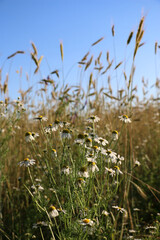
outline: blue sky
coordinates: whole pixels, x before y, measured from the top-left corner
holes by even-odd
[[[0,0],[0,17],[1,27],[0,50],[0,66],[2,70],[2,82],[3,84],[7,73],[9,74],[9,96],[13,99],[19,96],[18,90],[21,88],[25,90],[29,87],[47,76],[52,71],[58,68],[61,74],[62,68],[59,44],[63,40],[64,56],[64,75],[66,76],[69,70],[72,68],[64,82],[74,85],[80,82],[80,71],[76,63],[89,51],[96,57],[102,51],[102,58],[105,62],[105,54],[109,50],[111,59],[113,58],[117,63],[124,60],[125,53],[128,60],[126,64],[126,70],[129,74],[132,53],[134,49],[134,39],[126,50],[126,42],[129,34],[132,30],[136,33],[140,19],[145,14],[145,22],[144,26],[145,32],[143,39],[145,44],[139,51],[136,58],[136,72],[134,80],[134,84],[141,88],[141,82],[142,76],[149,81],[149,86],[155,83],[156,75],[156,63],[157,65],[157,78],[160,73],[158,69],[160,55],[158,51],[155,62],[154,47],[155,41],[160,42],[160,33],[159,29],[160,19],[160,1],[156,0],[95,0],[28,0]],[[35,66],[30,57],[30,52],[32,51],[31,42],[34,42],[38,50],[38,56],[44,55],[41,65],[39,74],[34,75]],[[123,69],[123,65],[118,71],[117,76],[120,89],[124,84],[124,80],[122,75]],[[25,51],[25,55],[17,55],[13,58],[6,60],[6,58],[17,50],[21,50]],[[84,87],[88,81],[91,70],[89,69],[83,77],[82,82]],[[113,40],[111,33],[111,27],[113,23],[115,26],[115,37],[114,39],[115,49],[114,53]],[[103,36],[103,41],[91,48],[91,44]],[[111,85],[116,88],[115,77],[114,74],[111,78]],[[105,76],[99,80],[103,86],[107,86]],[[22,67],[22,77],[15,72]],[[29,82],[26,81],[26,72],[29,76]]]

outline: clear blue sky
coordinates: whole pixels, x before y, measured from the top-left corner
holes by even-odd
[[[66,81],[72,84],[77,84],[79,81],[79,69],[76,64],[85,54],[89,49],[96,58],[102,50],[105,58],[106,51],[110,51],[110,59],[115,58],[113,47],[113,39],[111,35],[111,25],[115,24],[115,38],[116,60],[117,63],[124,60],[126,42],[129,34],[132,30],[136,32],[140,19],[144,13],[146,17],[145,22],[145,33],[143,39],[145,45],[140,49],[136,59],[136,74],[134,80],[134,84],[141,88],[141,83],[142,76],[149,81],[149,87],[155,82],[156,77],[155,66],[154,44],[156,40],[160,45],[160,33],[159,29],[160,21],[160,1],[158,0],[70,0],[0,0],[0,18],[1,26],[0,49],[0,66],[2,69],[2,83],[4,82],[6,74],[9,73],[9,96],[13,99],[19,96],[18,91],[20,87],[25,90],[30,86],[43,78],[46,78],[49,73],[56,69],[62,70],[59,43],[63,40],[64,52],[64,75],[66,75],[70,68],[73,67]],[[35,64],[30,58],[31,46],[31,41],[34,42],[38,50],[38,56],[44,55],[41,65],[41,72],[34,76]],[[131,56],[134,46],[134,40],[127,49],[128,67],[129,72]],[[17,50],[24,50],[26,55],[18,55],[8,60],[5,59]],[[119,88],[123,86],[122,67],[118,73]],[[160,52],[157,53],[157,77],[160,73],[159,68],[160,60]],[[91,44],[103,36],[103,41],[90,49]],[[89,75],[91,70],[88,70],[83,79],[83,84],[88,81]],[[20,69],[22,66],[22,81],[16,71]],[[29,84],[26,80],[26,72],[29,76]],[[114,87],[114,80],[114,76],[111,82]],[[104,86],[106,80],[102,79]]]

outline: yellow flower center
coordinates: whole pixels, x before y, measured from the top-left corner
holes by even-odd
[[[119,170],[121,169],[117,166],[114,166],[115,169]]]
[[[49,127],[52,127],[52,124],[49,124]]]
[[[56,149],[52,149],[53,152],[56,153]]]
[[[111,154],[111,151],[109,150],[108,149],[107,154]]]
[[[96,145],[92,147],[94,150],[98,150],[98,145],[97,147]]]
[[[95,116],[91,116],[90,118],[91,120],[95,120]]]
[[[113,132],[112,130],[112,134],[117,134],[118,136],[118,131],[114,130]]]
[[[69,129],[65,129],[64,128],[63,133],[69,134],[70,132],[70,130]]]
[[[78,139],[84,139],[85,137],[85,135],[81,133],[79,134],[78,135]]]
[[[57,124],[61,123],[60,122],[60,121],[56,119],[54,123]]]
[[[128,119],[128,116],[127,115],[123,115],[124,120],[125,119]]]
[[[83,222],[84,223],[88,224],[90,221],[90,219],[84,219]]]
[[[25,158],[24,161],[30,161],[29,158]]]
[[[92,139],[91,138],[87,138],[86,141],[86,143],[91,143],[92,141]]]
[[[43,117],[44,116],[40,115],[39,114],[38,119],[42,119]]]
[[[57,209],[53,206],[50,206],[49,210],[51,211]]]
[[[31,132],[27,132],[26,131],[25,136],[29,136],[33,134]]]
[[[91,157],[95,156],[92,154],[87,155],[90,157]]]

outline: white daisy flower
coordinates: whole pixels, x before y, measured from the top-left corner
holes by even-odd
[[[54,157],[52,158],[57,157],[57,153],[56,149],[53,148],[51,151],[51,156]]]
[[[91,162],[93,161],[89,162],[88,163],[88,170],[92,172],[93,174],[95,171],[99,171],[99,169],[96,164],[96,162]]]
[[[108,216],[110,214],[105,210],[103,210],[102,213],[103,215]]]
[[[85,143],[87,147],[91,147],[92,145],[92,139],[91,138],[87,138],[85,141]]]
[[[82,178],[78,178],[77,181],[77,183],[79,187],[87,182]]]
[[[118,131],[114,130],[113,132],[112,130],[112,140],[114,141],[118,140]]]
[[[33,118],[36,120],[43,121],[47,121],[47,118],[41,115],[37,116],[39,117]]]
[[[119,116],[119,119],[125,123],[131,123],[131,119],[127,117],[129,116],[125,115],[121,115],[123,116]]]
[[[114,170],[111,168],[109,168],[105,167],[105,173],[108,173],[106,172],[111,173],[109,174],[113,177],[115,174],[115,170]]]
[[[52,205],[53,206],[50,206],[49,210],[49,214],[50,218],[54,218],[58,216],[59,214],[56,208]]]
[[[135,162],[135,166],[138,166],[138,168],[141,164],[137,159]]]
[[[34,139],[40,136],[38,135],[40,134],[33,132],[32,132],[32,137],[33,135]]]
[[[94,222],[90,219],[84,218],[86,219],[82,219],[79,221],[80,225],[87,226],[92,226],[90,227],[94,226]]]
[[[81,133],[79,133],[76,140],[74,142],[77,144],[82,145],[85,141],[85,134]]]
[[[18,165],[27,167],[31,166],[35,164],[35,160],[33,159],[25,158],[24,161],[19,162]]]
[[[85,166],[81,167],[81,168],[78,174],[80,177],[88,178],[89,176],[88,168]]]
[[[114,166],[115,171],[119,176],[119,174],[123,174],[123,173],[118,166]]]
[[[100,151],[100,147],[99,147],[95,145],[91,147],[93,148],[91,149],[93,149],[95,153],[98,153]]]
[[[117,155],[116,157],[117,153],[114,152],[109,149],[108,149],[106,153],[108,154],[106,155],[107,159],[106,162],[110,162],[111,160],[112,163],[116,163],[117,161]]]
[[[71,168],[70,170],[69,166],[65,166],[61,169],[61,173],[66,174],[64,175],[69,175],[71,172]]]
[[[30,142],[35,141],[35,139],[32,134],[31,132],[26,132],[25,135],[25,140],[26,142]]]
[[[94,141],[102,145],[102,146],[106,146],[108,143],[109,142],[105,139],[101,137],[98,137],[94,138]]]
[[[99,117],[93,115],[91,116],[87,119],[87,122],[94,123],[98,122],[100,119]]]
[[[96,156],[92,153],[87,153],[86,156],[87,161],[90,162],[96,162],[96,160],[97,156]]]
[[[58,130],[51,124],[49,124],[48,127],[45,127],[44,130],[46,134],[51,134],[52,132]]]
[[[63,123],[61,122],[57,119],[56,119],[52,125],[53,128],[54,126],[54,131],[56,131],[60,126],[62,128],[63,127]]]
[[[120,211],[118,212],[123,213],[127,211],[123,208],[117,206],[113,206],[111,207],[117,209],[117,211]]]
[[[117,157],[117,164],[121,165],[122,163],[123,160],[124,162],[124,157],[119,155]]]
[[[61,133],[61,138],[63,139],[67,139],[65,138],[70,139],[71,137],[70,130],[68,129],[63,129],[63,131]]]

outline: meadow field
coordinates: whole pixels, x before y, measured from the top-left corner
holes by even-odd
[[[0,214],[0,239],[17,240],[34,239],[41,240],[120,240],[124,239],[145,240],[160,239],[160,112],[160,81],[157,76],[152,87],[155,91],[154,97],[150,92],[149,84],[142,78],[143,95],[140,99],[134,82],[134,74],[136,66],[136,58],[139,48],[143,47],[144,17],[142,17],[136,32],[131,32],[126,41],[126,48],[130,46],[131,41],[136,41],[132,53],[132,61],[130,73],[126,73],[122,67],[125,62],[120,62],[115,65],[115,59],[110,59],[110,54],[101,52],[95,57],[88,52],[77,63],[82,79],[84,73],[89,72],[89,78],[84,87],[80,80],[78,85],[65,83],[63,72],[56,69],[50,73],[48,78],[39,80],[37,92],[33,92],[31,87],[24,91],[20,91],[20,97],[11,102],[8,93],[8,81],[0,82],[1,93],[0,110]],[[110,73],[120,71],[124,80],[124,87],[115,92],[111,83]],[[40,73],[42,57],[38,57],[36,45],[32,43],[31,58],[35,67],[35,74]],[[99,85],[99,79],[102,75],[106,76],[107,88]],[[60,42],[60,55],[63,67],[63,44]],[[8,59],[13,58],[18,54],[23,54],[23,51],[18,51],[8,57]],[[98,45],[104,39],[100,37],[92,46]],[[156,41],[155,46],[155,56],[160,47]],[[106,55],[106,62],[101,62],[101,55]],[[114,24],[111,33],[114,39]]]

